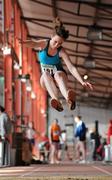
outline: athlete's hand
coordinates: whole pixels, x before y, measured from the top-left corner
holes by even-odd
[[[93,87],[91,83],[87,82],[83,82],[82,86],[85,88],[89,88],[88,87],[92,90],[93,90]]]

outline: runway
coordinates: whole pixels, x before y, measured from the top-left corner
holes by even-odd
[[[93,178],[98,179],[96,178],[107,179],[108,176],[108,179],[112,180],[112,165],[110,164],[95,163],[93,164],[81,164],[83,165],[77,164],[69,163],[66,163],[62,164],[55,165],[45,164],[36,164],[29,166],[21,166],[9,167],[5,167],[0,169],[0,179],[2,178],[6,178],[8,179],[10,177],[15,179],[16,178],[24,178],[22,179],[32,178],[34,179],[38,177],[38,179],[44,177],[42,178],[46,180],[48,179],[52,179],[56,177],[59,179],[63,177],[66,177],[67,179],[71,179],[76,177],[86,179],[86,180],[93,177]]]

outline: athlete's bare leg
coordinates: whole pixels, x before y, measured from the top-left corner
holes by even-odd
[[[47,72],[46,72],[42,74],[40,81],[42,87],[47,90],[52,99],[58,99],[58,93],[59,93],[54,81],[52,76]]]
[[[75,108],[75,94],[74,90],[72,90],[68,89],[68,84],[67,86],[68,80],[68,79],[66,75],[63,71],[57,71],[55,74],[54,79],[55,77],[55,80],[57,83],[62,94],[65,98],[66,99],[69,106],[70,111],[71,110],[74,110]]]
[[[58,88],[57,88],[53,78],[49,73],[50,72],[45,72],[41,77],[40,82],[42,87],[47,90],[52,99],[51,100],[51,106],[57,110],[60,111],[64,110],[63,109],[62,105],[58,99],[58,92],[59,94]]]
[[[68,90],[68,84],[67,86],[68,80],[67,75],[62,71],[57,71],[54,76],[56,83],[57,83],[62,94],[65,98],[66,99],[67,99],[68,93],[67,94]]]

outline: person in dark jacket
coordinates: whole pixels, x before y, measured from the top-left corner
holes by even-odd
[[[81,163],[85,163],[86,153],[85,145],[86,137],[86,128],[85,123],[81,120],[81,116],[77,116],[74,118],[76,125],[74,130],[74,134],[76,139],[76,146],[75,144],[76,150],[76,161],[79,161]]]

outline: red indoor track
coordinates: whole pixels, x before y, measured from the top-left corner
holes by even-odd
[[[112,177],[112,164],[108,164],[98,163],[95,162],[94,164],[85,164],[81,165],[72,163],[64,163],[56,165],[45,164],[41,164],[28,166],[21,166],[9,167],[1,168],[0,171],[0,177],[36,177],[46,177],[63,176],[67,176],[72,177],[70,176],[77,177],[102,177],[100,176],[107,177]]]

